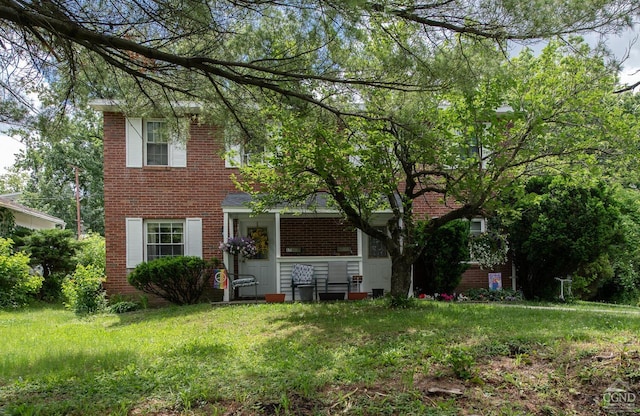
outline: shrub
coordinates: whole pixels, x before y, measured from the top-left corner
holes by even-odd
[[[40,299],[51,301],[55,301],[59,299],[61,292],[61,284],[63,277],[71,273],[75,270],[76,264],[75,256],[80,244],[75,240],[73,231],[67,230],[50,229],[48,230],[38,230],[24,237],[23,242],[23,249],[30,254],[32,266],[41,265],[43,269],[44,282],[39,294]]]
[[[93,265],[104,272],[106,263],[105,254],[106,256],[105,243],[105,238],[98,234],[93,233],[83,238],[80,242],[80,246],[76,256],[77,263],[85,266],[89,265]]]
[[[41,276],[30,274],[29,256],[24,253],[14,253],[12,249],[13,243],[11,239],[0,238],[0,307],[15,307],[22,306],[28,302],[31,295],[36,293],[40,290],[43,280]]]
[[[385,297],[385,301],[388,307],[395,309],[407,309],[412,308],[416,306],[416,298],[409,298],[405,296],[401,296],[387,295]]]
[[[62,286],[62,292],[66,299],[65,306],[79,315],[93,314],[104,311],[107,303],[106,298],[106,294],[101,285],[105,280],[104,273],[98,268],[92,265],[85,266],[78,265],[73,275],[64,280]]]
[[[156,259],[139,265],[129,274],[128,279],[129,283],[136,288],[146,293],[153,294],[178,305],[192,304],[197,303],[206,286],[211,265],[198,257],[190,256],[179,256],[177,257],[168,257]]]
[[[611,267],[600,264],[589,267],[603,253],[607,253],[621,241],[621,222],[620,205],[614,196],[613,189],[603,182],[592,184],[571,182],[561,177],[532,178],[526,185],[526,196],[515,204],[521,215],[510,225],[509,233],[518,273],[524,294],[528,298],[554,299],[558,293],[558,284],[553,278],[574,275],[588,268],[589,276],[580,283],[584,288],[596,289],[611,278]]]
[[[417,235],[418,244],[424,247],[422,254],[418,261],[424,268],[425,280],[419,290],[422,293],[430,294],[437,293],[451,293],[459,285],[463,273],[469,268],[469,222],[464,220],[457,220],[449,223],[435,230],[427,232],[427,222],[420,222]]]
[[[141,309],[141,305],[135,302],[131,301],[118,301],[108,306],[108,312],[119,314],[134,311]]]
[[[518,291],[514,291],[510,289],[495,290],[491,290],[484,288],[472,288],[465,292],[465,297],[470,300],[477,301],[522,301],[523,297],[522,292]]]
[[[130,295],[114,294],[108,297],[108,304],[107,308],[108,312],[117,314],[129,312],[148,308],[148,297],[145,295]]]

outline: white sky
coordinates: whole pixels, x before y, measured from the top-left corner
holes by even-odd
[[[640,27],[636,26],[634,30],[630,30],[625,32],[619,36],[611,37],[606,42],[616,58],[621,59],[627,55],[623,70],[620,72],[621,83],[631,83],[640,80],[640,72],[635,74],[636,71],[640,71],[640,39],[636,39],[640,36]],[[0,124],[0,175],[6,173],[6,169],[14,164],[15,156],[24,146],[16,139],[9,137],[3,133],[3,126]],[[587,38],[588,41],[592,40]]]
[[[0,175],[5,174],[7,168],[14,164],[15,156],[24,147],[19,140],[8,136],[2,132],[3,128],[0,124]]]

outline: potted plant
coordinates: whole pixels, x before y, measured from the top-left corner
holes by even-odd
[[[360,300],[365,299],[368,297],[368,293],[366,292],[349,292],[348,295],[348,299],[351,300]]]
[[[285,298],[285,294],[283,293],[267,293],[269,294],[265,294],[265,301],[268,303],[280,303],[284,302]]]
[[[344,300],[345,296],[345,292],[322,292],[318,294],[321,301],[331,301]]]
[[[352,283],[357,287],[358,291],[348,293],[348,299],[351,300],[360,300],[365,299],[369,296],[367,292],[360,292],[360,288],[363,280],[363,276],[361,275],[353,275],[352,278]]]

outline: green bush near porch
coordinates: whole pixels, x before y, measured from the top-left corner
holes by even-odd
[[[136,288],[146,293],[156,295],[177,305],[194,304],[198,302],[207,284],[210,273],[210,264],[196,256],[162,257],[139,265],[128,276],[129,283]]]

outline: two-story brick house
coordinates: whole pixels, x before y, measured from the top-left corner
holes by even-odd
[[[103,112],[104,130],[104,185],[107,289],[108,293],[131,294],[136,290],[127,283],[127,273],[138,264],[164,255],[194,255],[209,259],[216,256],[237,272],[255,274],[259,281],[258,294],[285,293],[291,299],[290,276],[292,266],[297,263],[313,264],[318,279],[326,278],[330,261],[347,262],[348,275],[364,275],[361,290],[370,292],[374,288],[390,290],[391,262],[384,249],[367,235],[344,224],[337,211],[327,208],[320,195],[315,208],[306,212],[291,213],[278,209],[254,217],[247,206],[248,196],[236,191],[230,176],[239,173],[235,165],[224,159],[224,145],[222,132],[214,126],[200,124],[188,116],[197,112],[196,106],[184,107],[185,120],[189,120],[189,140],[173,142],[162,133],[162,119],[126,117],[114,101],[97,100],[92,103],[93,108]],[[266,250],[258,258],[235,261],[219,249],[220,243],[232,235],[248,235],[257,231],[265,235]],[[472,267],[465,275],[460,289],[471,287],[487,287],[487,272]],[[379,212],[379,226],[385,226],[386,212]],[[482,220],[473,224],[479,229],[484,226]],[[503,272],[504,277],[510,276],[510,269]],[[432,216],[443,212],[430,212]]]

